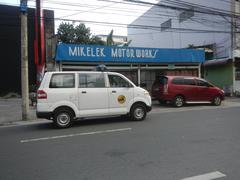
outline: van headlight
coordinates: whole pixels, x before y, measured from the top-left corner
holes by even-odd
[[[144,95],[149,96],[150,96],[149,92],[145,90],[144,93]]]

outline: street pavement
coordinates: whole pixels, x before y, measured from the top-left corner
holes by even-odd
[[[239,169],[240,165],[240,136],[239,103],[238,99],[227,99],[222,106],[218,107],[209,105],[191,105],[181,108],[176,108],[169,106],[164,106],[154,103],[153,111],[149,113],[145,121],[135,122],[129,121],[122,118],[106,118],[83,121],[76,122],[72,128],[66,129],[55,129],[49,121],[42,123],[12,126],[4,126],[0,127],[0,179],[7,180],[23,179],[26,180],[73,180],[77,179],[84,180],[180,180],[240,180],[240,173]]]
[[[48,120],[41,119],[37,119],[36,116],[36,107],[30,105],[29,116],[30,114],[30,120],[26,121],[26,120],[22,121],[21,98],[12,98],[6,99],[0,98],[0,126],[11,125],[16,125],[38,123],[47,122]],[[207,109],[226,108],[231,107],[235,107],[240,106],[240,97],[226,97],[226,100],[222,102],[222,104],[220,107],[214,106],[207,104],[199,104],[195,105],[196,104],[187,105],[183,106],[185,107],[177,108],[170,105],[162,105],[157,102],[159,101],[153,101],[153,109],[150,113],[155,113],[160,111],[162,112],[166,112],[185,111],[190,110]]]

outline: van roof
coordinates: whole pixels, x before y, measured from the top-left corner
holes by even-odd
[[[48,74],[61,74],[76,73],[100,73],[98,74],[103,73],[118,74],[121,75],[121,74],[117,72],[103,71],[52,71],[50,72],[45,72]]]
[[[168,75],[165,75],[161,76],[158,77],[166,77],[170,79],[175,78],[186,78],[190,79],[194,78],[201,79],[201,78],[194,76],[178,76]]]

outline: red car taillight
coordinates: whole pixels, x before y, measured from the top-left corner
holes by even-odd
[[[37,93],[37,99],[47,99],[47,93],[43,90],[38,90]]]

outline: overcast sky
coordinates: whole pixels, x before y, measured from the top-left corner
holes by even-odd
[[[119,25],[122,24],[129,24],[134,21],[137,17],[141,15],[148,10],[151,6],[144,6],[140,4],[134,4],[121,0],[83,0],[79,1],[75,0],[43,0],[43,8],[48,9],[54,10],[55,14],[55,30],[61,21],[60,19],[67,19],[76,24],[80,21],[86,24],[87,27],[90,27],[92,33],[96,35],[101,34],[109,34],[112,28],[114,31],[114,35],[127,35],[126,25]],[[0,4],[15,5],[20,5],[20,0],[0,0]],[[28,7],[35,7],[35,0],[28,0]],[[156,3],[159,0],[141,0],[149,2]],[[100,21],[102,23],[96,23]],[[111,24],[104,23],[106,22]]]

